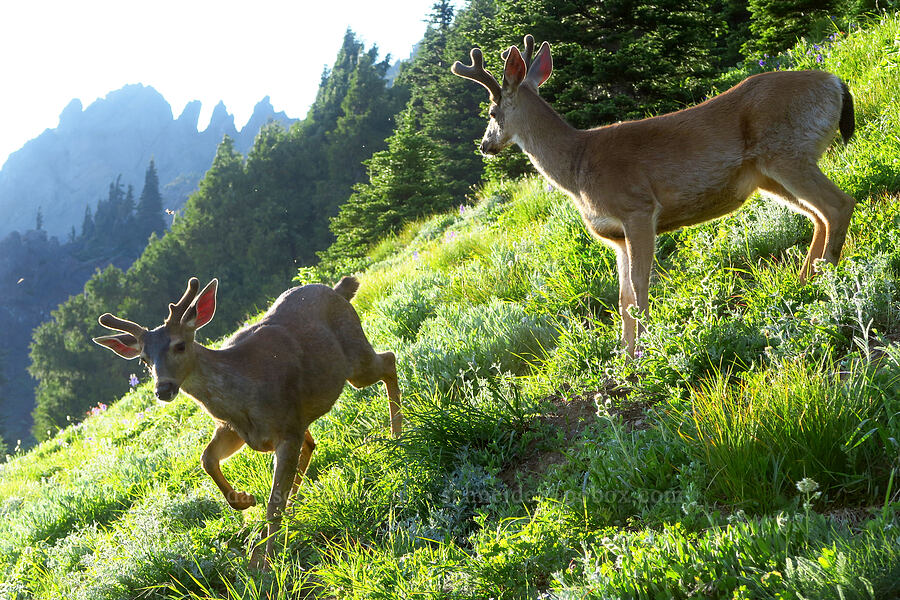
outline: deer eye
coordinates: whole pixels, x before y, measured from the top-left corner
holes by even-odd
[[[177,343],[173,346],[173,352],[177,354],[180,354],[186,351],[186,343],[182,341]]]

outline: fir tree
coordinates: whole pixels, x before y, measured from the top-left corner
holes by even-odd
[[[744,46],[745,53],[749,56],[755,56],[767,54],[775,54],[792,46],[801,38],[817,30],[824,31],[823,24],[828,23],[842,4],[836,0],[749,0],[748,7],[751,16],[750,27],[751,36]]]
[[[339,271],[348,269],[354,260],[362,258],[368,249],[386,235],[398,231],[407,221],[448,208],[453,198],[447,192],[439,166],[437,152],[432,143],[416,130],[414,115],[408,109],[399,118],[398,130],[388,141],[388,149],[374,154],[366,163],[369,182],[354,186],[354,192],[340,208],[338,215],[331,220],[331,228],[336,237],[335,243],[321,255],[328,268]]]
[[[151,234],[161,235],[165,230],[162,199],[159,188],[159,180],[154,160],[151,159],[145,174],[145,182],[137,204],[135,217],[137,230],[141,243],[144,243]]]
[[[93,215],[89,203],[85,209],[85,213],[82,225],[81,236],[84,239],[88,239],[92,237],[95,231]]]

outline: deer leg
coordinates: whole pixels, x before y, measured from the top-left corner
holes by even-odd
[[[635,304],[636,299],[630,275],[630,263],[626,243],[622,242],[612,245],[616,252],[617,266],[619,282],[619,309],[622,320],[622,340],[630,357],[634,357],[636,341],[636,322],[629,308]]]
[[[766,195],[770,196],[780,201],[790,209],[807,217],[813,224],[814,230],[809,249],[798,277],[800,284],[804,283],[813,272],[814,261],[822,257],[824,253],[826,234],[826,224],[816,212],[807,207],[781,185],[773,180],[769,179],[760,186],[760,190]]]
[[[267,506],[267,529],[254,549],[251,558],[251,566],[255,568],[267,568],[268,560],[274,555],[275,547],[275,537],[280,529],[283,515],[297,470],[302,449],[303,442],[292,438],[282,440],[275,449],[275,463],[272,488]],[[262,555],[263,539],[265,551]]]
[[[402,429],[402,422],[403,418],[401,400],[396,368],[396,360],[395,355],[391,352],[378,354],[386,368],[382,377],[386,391],[388,395],[390,424],[392,436],[396,438],[400,436]]]
[[[396,369],[396,359],[393,352],[385,352],[383,353],[375,353],[372,360],[363,368],[356,373],[348,380],[352,386],[358,389],[371,385],[379,380],[383,381],[388,395],[389,403],[389,414],[392,437],[399,437],[402,429],[402,419],[403,421],[401,398]]]
[[[251,494],[235,491],[221,472],[220,463],[241,448],[245,442],[234,430],[227,426],[220,426],[215,431],[213,437],[202,454],[201,462],[204,470],[208,473],[219,488],[230,506],[237,510],[244,510],[256,504],[256,500]]]
[[[813,237],[807,255],[805,259],[798,278],[801,284],[805,283],[814,273],[814,265],[815,261],[823,257],[825,252],[826,238],[827,228],[825,222],[814,213],[810,217],[813,223],[814,229]]]
[[[315,442],[308,429],[307,429],[301,449],[298,461],[297,472],[294,478],[294,482],[289,495],[288,505],[290,505],[298,489],[301,484],[307,470],[313,452],[316,446]]]
[[[629,277],[634,297],[634,306],[639,315],[644,316],[649,310],[649,282],[654,257],[655,235],[652,219],[642,219],[641,222],[625,227],[626,243],[628,258]],[[639,319],[636,324],[635,338],[639,337],[645,328]],[[630,354],[634,357],[634,344]]]
[[[813,254],[818,245],[815,236],[810,251],[809,275],[814,271],[814,261],[821,258],[833,264],[838,261],[845,239],[856,201],[841,190],[821,172],[817,165],[813,164],[802,170],[780,173],[774,177],[810,211],[814,212],[824,225],[824,234],[820,234],[823,239],[820,253]]]

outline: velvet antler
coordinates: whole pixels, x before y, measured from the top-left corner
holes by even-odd
[[[501,87],[493,75],[486,71],[484,67],[482,51],[478,47],[471,49],[470,56],[472,61],[472,65],[463,65],[460,61],[456,61],[451,68],[451,72],[456,75],[461,77],[470,79],[482,85],[489,91],[492,102],[499,103],[501,92]]]
[[[109,313],[105,313],[99,317],[99,323],[105,327],[112,330],[124,332],[133,335],[136,339],[140,339],[148,330],[140,325],[131,321],[119,318]]]
[[[199,286],[199,280],[195,277],[191,277],[188,282],[187,288],[180,300],[176,303],[169,303],[169,314],[165,321],[165,325],[178,325],[182,317],[195,298],[197,294]]]

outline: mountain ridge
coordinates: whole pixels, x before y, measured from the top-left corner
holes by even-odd
[[[189,102],[176,119],[168,101],[152,86],[129,84],[85,106],[80,99],[73,99],[61,111],[58,127],[47,129],[9,155],[0,172],[0,209],[6,217],[0,225],[0,239],[13,231],[23,232],[35,227],[38,210],[42,212],[44,229],[52,236],[63,237],[82,222],[85,206],[94,204],[109,181],[121,174],[126,181],[140,181],[149,159],[155,159],[168,209],[180,208],[210,165],[220,142],[226,134],[235,140],[235,147],[244,154],[248,151],[261,127],[272,120],[288,126],[295,121],[283,112],[275,112],[267,95],[258,103],[246,125],[238,130],[233,118],[221,100],[215,107],[208,126],[201,132],[197,126],[202,104],[196,100]]]

